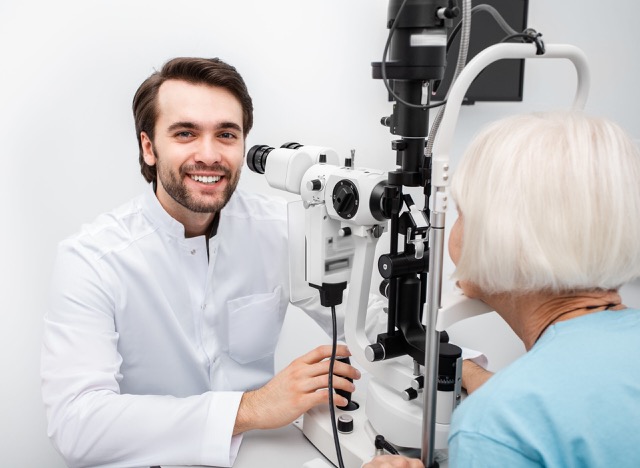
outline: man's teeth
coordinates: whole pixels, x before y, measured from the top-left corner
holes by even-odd
[[[192,179],[198,182],[211,184],[212,183],[217,183],[221,178],[221,176],[209,176],[191,175]]]

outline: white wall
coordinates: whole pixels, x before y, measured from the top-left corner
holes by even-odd
[[[277,145],[290,140],[332,146],[344,155],[355,147],[359,165],[388,169],[394,164],[388,131],[378,124],[380,117],[391,113],[382,84],[370,78],[370,62],[380,60],[386,33],[386,0],[272,0],[200,1],[118,0],[3,0],[0,4],[0,150],[4,166],[0,178],[3,222],[1,235],[0,364],[2,375],[0,406],[0,465],[16,467],[64,467],[46,438],[38,375],[42,317],[56,243],[88,220],[137,194],[145,185],[138,174],[137,149],[129,103],[139,83],[168,58],[179,55],[218,56],[235,65],[245,77],[255,102],[255,127],[247,143]],[[617,18],[598,0],[531,0],[530,25],[539,29],[547,42],[573,43],[583,48],[591,60],[593,85],[588,111],[616,119],[638,139],[640,126],[637,116],[640,92],[636,82],[640,72],[632,20],[640,13],[640,4],[633,0],[616,2]],[[463,109],[457,131],[459,151],[482,123],[510,113],[569,105],[576,81],[569,65],[536,63],[526,66],[525,102],[517,104],[483,104]],[[294,340],[290,332],[281,352],[281,363],[307,348],[309,343]],[[263,179],[245,171],[243,185],[268,190]],[[284,332],[308,325],[305,318],[293,314]],[[495,351],[498,367],[518,348],[509,346],[506,352]],[[315,328],[308,326],[314,341],[322,339]]]

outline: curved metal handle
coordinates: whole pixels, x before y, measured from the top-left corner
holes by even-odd
[[[578,81],[572,109],[583,109],[587,100],[590,84],[590,74],[586,56],[582,50],[575,46],[564,44],[547,44],[545,54],[538,55],[534,44],[522,44],[502,43],[488,47],[476,55],[465,67],[450,90],[439,131],[434,142],[433,153],[433,166],[432,183],[433,187],[448,186],[450,177],[443,177],[448,171],[437,172],[444,164],[448,164],[456,124],[464,96],[475,78],[490,64],[502,59],[542,59],[557,58],[570,60],[576,68]]]

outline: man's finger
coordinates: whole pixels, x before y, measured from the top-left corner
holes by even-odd
[[[320,389],[324,389],[328,387],[328,379],[326,375],[322,376],[319,376],[312,379],[309,379],[307,383],[303,388],[306,392],[312,391],[316,391]],[[355,391],[355,385],[348,380],[339,376],[334,376],[332,382],[334,389],[338,389],[346,391],[351,392]]]
[[[310,364],[322,361],[324,359],[329,358],[332,354],[332,345],[321,345],[307,353],[299,358],[304,363]],[[347,345],[337,345],[336,350],[336,356],[341,357],[352,356],[348,349]]]
[[[348,364],[338,361],[334,361],[333,374],[338,375],[356,380],[361,377],[360,371],[354,367]],[[315,377],[321,375],[328,375],[330,364],[330,360],[326,360],[310,365],[308,369],[310,377]]]

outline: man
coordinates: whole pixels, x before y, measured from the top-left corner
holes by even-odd
[[[69,466],[146,466],[164,464],[230,466],[234,461],[244,431],[285,426],[315,405],[326,404],[330,346],[322,346],[295,360],[275,377],[273,355],[289,300],[285,206],[264,197],[236,190],[244,157],[245,139],[252,126],[252,102],[242,78],[233,67],[217,59],[179,58],[169,61],[140,86],[132,103],[139,145],[141,172],[150,185],[145,194],[100,218],[60,244],[54,272],[50,306],[46,315],[42,361],[43,397],[47,412],[49,436]],[[336,361],[333,387],[351,392],[355,388],[345,377],[359,379],[357,369]],[[330,318],[315,298],[298,305],[329,330]],[[349,355],[346,346],[338,346],[338,355]],[[345,404],[347,400],[335,395],[335,405]]]

